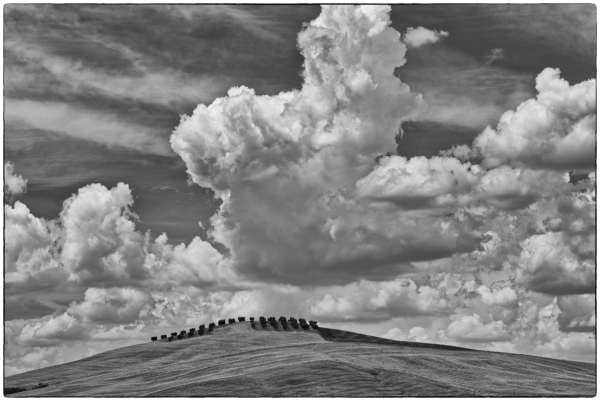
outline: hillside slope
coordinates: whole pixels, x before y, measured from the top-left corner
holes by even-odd
[[[394,397],[403,396],[457,396],[568,395],[591,396],[596,394],[596,369],[594,364],[556,360],[522,355],[485,352],[445,346],[394,341],[337,330],[323,328],[306,331],[262,330],[258,324],[254,331],[246,321],[216,328],[213,334],[170,342],[159,341],[121,348],[69,363],[28,372],[5,378],[4,387],[31,387],[41,382],[48,383],[47,387],[15,393],[14,397],[51,396],[115,397],[148,396],[156,397],[173,396],[289,397],[300,396]]]

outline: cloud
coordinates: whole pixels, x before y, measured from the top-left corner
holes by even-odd
[[[525,9],[515,12],[517,18],[516,23],[510,24],[510,28],[524,29],[528,33],[547,42],[552,46],[559,45],[581,54],[593,54],[595,46],[595,41],[584,33],[594,29],[596,21],[594,14],[594,6],[590,4],[569,4],[562,7],[554,3],[552,6],[541,8],[536,5],[528,5]],[[533,13],[541,17],[534,20],[528,17]],[[548,25],[548,21],[553,22]]]
[[[556,298],[545,307],[532,307],[530,302],[524,304],[522,319],[522,324],[524,324],[524,329],[529,331],[528,341],[516,345],[517,349],[529,348],[532,344],[534,353],[547,355],[548,357],[559,358],[564,355],[571,355],[570,358],[577,360],[589,360],[589,353],[593,354],[595,349],[595,339],[587,333],[568,332],[570,333],[561,332],[558,320],[561,311]]]
[[[499,289],[491,289],[485,286],[480,286],[477,290],[477,292],[480,296],[483,303],[487,305],[507,305],[516,304],[518,298],[517,294],[513,288],[507,287],[503,287]]]
[[[78,193],[66,200],[58,219],[49,221],[34,217],[26,206],[17,201],[14,206],[5,205],[7,239],[5,253],[7,264],[7,291],[13,286],[21,288],[34,287],[40,283],[53,283],[66,279],[74,285],[105,287],[124,286],[167,288],[183,284],[200,286],[228,285],[229,270],[223,263],[223,256],[208,243],[196,237],[188,246],[181,244],[176,246],[168,245],[166,234],[159,236],[154,242],[150,242],[149,233],[143,234],[135,230],[135,215],[129,210],[133,203],[133,196],[129,187],[121,183],[110,190],[99,184],[91,184],[79,189]]]
[[[110,190],[96,183],[79,189],[78,194],[65,201],[61,215],[62,228],[58,245],[62,248],[60,258],[71,280],[82,283],[92,283],[99,284],[116,280],[127,280],[141,281],[148,275],[143,266],[144,255],[142,250],[143,234],[135,232],[129,208],[133,203],[133,197],[128,186],[121,183]]]
[[[485,64],[488,65],[492,64],[494,61],[503,59],[505,57],[504,50],[505,49],[499,48],[493,48],[486,54],[485,59]]]
[[[493,321],[486,323],[482,321],[481,317],[477,314],[458,316],[451,318],[451,322],[445,330],[437,333],[437,337],[445,341],[468,342],[472,343],[481,342],[491,342],[506,341],[511,339],[510,335],[506,330],[503,321]]]
[[[227,261],[211,244],[196,237],[187,245],[181,244],[174,246],[167,244],[167,236],[163,232],[153,243],[149,243],[147,234],[145,240],[147,245],[144,263],[144,267],[150,271],[154,281],[154,286],[158,288],[167,288],[172,286],[191,285],[202,288],[222,285],[227,287],[234,278]]]
[[[357,195],[375,202],[391,202],[404,209],[414,209],[450,206],[455,206],[461,202],[461,197],[468,194],[478,181],[479,167],[461,163],[458,159],[435,157],[431,158],[415,157],[408,159],[402,157],[393,156],[380,159],[379,165],[367,176],[356,182]]]
[[[117,53],[130,62],[132,71],[126,71],[121,74],[86,65],[79,61],[47,53],[43,47],[33,43],[24,42],[19,39],[8,39],[6,45],[7,51],[20,62],[20,66],[9,65],[7,73],[11,78],[7,88],[9,95],[31,90],[31,86],[40,90],[53,86],[53,96],[72,97],[86,95],[92,97],[102,97],[116,101],[132,100],[137,102],[152,103],[176,109],[188,104],[209,101],[222,91],[227,84],[226,80],[218,80],[209,76],[194,76],[169,67],[157,70],[146,65],[142,55],[119,43],[103,43],[104,47]],[[33,66],[40,71],[22,68],[22,64]]]
[[[20,195],[26,192],[27,186],[27,180],[22,178],[22,176],[14,174],[14,165],[8,161],[4,163],[4,186],[5,198],[8,194],[9,197],[16,196]]]
[[[442,313],[450,308],[450,303],[439,290],[426,285],[418,287],[411,279],[400,279],[389,282],[376,283],[363,281],[346,289],[337,289],[344,294],[335,298],[328,293],[325,297],[312,303],[310,307],[311,314],[317,318],[329,321],[342,321],[346,320],[359,321],[368,321],[385,320],[395,317],[420,316]]]
[[[5,106],[5,116],[7,123],[21,125],[26,127],[53,131],[75,137],[93,141],[110,146],[120,146],[148,153],[163,155],[171,155],[166,143],[155,129],[146,127],[138,124],[119,121],[115,116],[75,107],[67,103],[7,99]]]
[[[438,42],[442,37],[446,37],[450,34],[444,31],[430,30],[421,26],[416,28],[408,27],[406,33],[404,36],[404,41],[409,47],[416,48],[424,45]]]
[[[460,281],[461,274],[443,275],[443,281],[432,280],[430,284],[450,298],[459,296],[461,301],[455,300],[452,304],[453,313],[449,317],[442,315],[424,325],[410,325],[410,321],[403,319],[396,319],[393,326],[382,337],[403,341],[417,341],[453,345],[492,351],[524,353],[559,358],[592,362],[595,348],[594,339],[589,334],[591,320],[595,320],[593,304],[593,296],[572,296],[555,298],[548,301],[533,297],[519,289],[515,290],[509,282],[497,283],[491,287],[479,284],[475,280],[467,281]],[[496,313],[501,309],[505,313]]]
[[[488,127],[473,141],[473,155],[483,157],[483,166],[494,167],[509,163],[516,166],[525,166],[533,168],[574,169],[591,169],[595,166],[596,118],[596,81],[590,80],[571,86],[559,76],[560,70],[548,68],[539,74],[536,80],[537,97],[524,102],[514,111],[508,111],[503,114],[496,129]]]
[[[356,186],[356,195],[360,198],[367,200],[373,205],[392,205],[406,211],[415,210],[429,210],[438,214],[456,211],[458,207],[477,204],[504,210],[515,210],[524,208],[545,196],[567,192],[571,188],[564,174],[551,171],[533,170],[503,166],[485,171],[480,165],[465,163],[453,157],[435,157],[427,158],[418,156],[408,159],[397,155],[378,158],[378,164],[370,174],[357,181]]]
[[[432,343],[436,342],[432,340],[427,331],[423,328],[418,326],[410,329],[409,333],[404,333],[401,329],[395,328],[391,329],[386,333],[381,337],[399,341],[411,341],[423,343]]]
[[[595,306],[595,294],[586,294],[584,295],[571,295],[558,298],[557,305],[561,311],[557,318],[561,331],[568,332],[595,332],[596,321]]]
[[[6,271],[5,276],[8,288],[12,282],[27,281],[29,277],[58,269],[59,265],[54,257],[53,238],[54,227],[45,220],[37,218],[31,214],[29,209],[18,200],[13,206],[4,205],[5,228],[5,249],[4,258]],[[44,283],[52,286],[52,281]]]
[[[182,16],[190,22],[205,21],[209,19],[226,19],[229,23],[234,22],[237,28],[246,31],[259,38],[268,40],[276,43],[282,40],[273,29],[272,23],[267,19],[263,18],[252,10],[244,9],[227,5],[217,5],[204,4],[200,5],[176,5],[178,6],[167,5],[157,6],[174,14]]]
[[[18,341],[29,346],[42,346],[57,345],[62,341],[85,340],[89,338],[89,331],[74,317],[66,313],[56,316],[52,316],[46,320],[37,322],[32,325],[26,324],[22,329],[18,337]]]
[[[148,293],[134,288],[110,288],[106,289],[94,288],[88,288],[85,293],[85,297],[82,303],[73,303],[66,312],[78,317],[83,321],[89,321],[99,323],[132,323],[140,319],[146,318],[154,307],[154,300]]]
[[[150,191],[159,192],[165,191],[166,192],[170,191],[174,192],[178,192],[180,191],[176,188],[171,186],[155,186],[150,189]]]
[[[562,233],[550,232],[532,236],[524,241],[523,250],[520,256],[520,263],[523,267],[523,275],[521,279],[526,286],[534,291],[555,295],[580,294],[595,294],[595,259],[574,253],[565,242]]]

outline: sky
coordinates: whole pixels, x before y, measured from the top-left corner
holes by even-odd
[[[66,362],[111,349],[147,341],[152,336],[236,316],[295,316],[318,320],[321,325],[400,340],[427,342],[588,362],[595,362],[596,6],[592,4],[331,6],[305,5],[8,5],[4,7],[5,376]]]

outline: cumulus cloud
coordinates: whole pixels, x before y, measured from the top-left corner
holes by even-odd
[[[483,166],[496,167],[503,164],[511,164],[517,166],[524,166],[536,169],[545,168],[565,170],[570,169],[593,169],[595,165],[596,121],[596,80],[590,80],[571,86],[567,81],[561,78],[559,69],[547,68],[536,77],[537,97],[521,103],[517,109],[503,114],[496,129],[488,127],[473,142],[473,155],[483,157]]]
[[[534,291],[555,295],[595,293],[595,260],[574,254],[565,243],[562,233],[550,232],[539,235],[535,235],[525,240],[523,244],[523,250],[520,256],[520,263],[523,267],[522,274],[522,279],[526,286]]]
[[[17,291],[23,293],[40,286],[51,286],[66,281],[74,286],[97,287],[128,286],[158,288],[171,288],[185,284],[203,288],[213,286],[229,286],[228,281],[231,276],[221,254],[208,243],[196,237],[189,245],[168,245],[165,233],[152,242],[148,233],[144,234],[135,230],[135,215],[129,210],[133,203],[133,196],[128,186],[121,183],[110,190],[99,184],[89,184],[64,202],[63,209],[58,219],[50,221],[34,217],[25,205],[18,201],[13,206],[5,205],[6,230],[7,237],[5,250],[7,291]]]
[[[143,280],[146,276],[146,270],[142,268],[144,255],[142,249],[143,235],[135,231],[129,208],[133,203],[133,197],[128,186],[121,183],[109,190],[99,184],[93,184],[79,189],[78,194],[66,200],[61,213],[61,228],[59,236],[59,244],[62,248],[60,258],[66,270],[70,275],[69,279],[81,283],[93,283],[97,285],[115,280]]]
[[[438,42],[442,37],[446,37],[450,34],[444,31],[430,30],[421,26],[415,28],[411,27],[407,28],[406,34],[404,36],[404,41],[409,47],[416,48],[424,45]]]
[[[471,315],[464,315],[451,318],[451,322],[445,330],[438,332],[437,336],[445,341],[451,340],[459,342],[490,342],[505,341],[510,339],[510,335],[506,332],[503,321],[491,321],[486,323],[482,320],[481,316],[477,314]]]
[[[426,343],[430,343],[434,342],[429,335],[429,334],[424,328],[416,326],[410,329],[410,330],[407,334],[400,329],[396,328],[391,329],[386,333],[381,337],[399,341],[412,341]]]
[[[478,180],[479,167],[465,164],[454,158],[433,157],[435,158],[415,157],[408,159],[396,156],[382,158],[379,163],[369,175],[356,182],[357,195],[375,202],[390,202],[404,209],[417,209],[449,206],[454,207],[466,201],[469,194]]]
[[[310,311],[313,316],[327,321],[360,320],[366,321],[373,320],[385,320],[395,317],[420,316],[432,314],[439,314],[450,309],[450,301],[438,289],[425,285],[418,288],[414,281],[407,279],[400,279],[388,282],[376,283],[362,281],[352,288],[342,290],[344,295],[336,297],[329,294],[311,304]]]
[[[514,289],[508,287],[504,287],[497,289],[491,289],[486,286],[479,286],[476,291],[480,296],[483,303],[487,305],[505,305],[516,304],[518,299],[517,294]]]
[[[154,300],[148,293],[134,288],[111,288],[107,289],[93,288],[88,288],[85,293],[85,297],[82,303],[73,303],[66,312],[82,318],[82,321],[90,321],[100,323],[131,323],[148,316],[150,312],[154,307]]]
[[[513,346],[515,350],[530,349],[535,353],[545,355],[549,357],[561,358],[561,355],[570,355],[570,359],[583,360],[588,360],[589,353],[594,353],[595,347],[595,339],[587,333],[570,332],[566,333],[560,330],[560,326],[558,317],[562,314],[556,298],[543,308],[530,302],[523,302],[519,324],[522,325],[522,331],[527,334]]]
[[[58,269],[58,263],[54,257],[53,236],[54,226],[45,220],[32,215],[26,205],[18,201],[12,206],[4,204],[5,230],[5,251],[4,255],[5,269],[5,278],[8,284],[20,281],[27,281],[29,277],[49,271]]]
[[[21,176],[14,173],[14,164],[8,161],[4,162],[4,185],[5,199],[11,197],[20,195],[26,191],[27,187],[27,180]]]

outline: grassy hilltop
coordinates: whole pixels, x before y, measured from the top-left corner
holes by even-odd
[[[213,334],[168,342],[158,341],[116,349],[73,362],[32,371],[5,378],[4,387],[22,387],[31,388],[39,383],[49,383],[46,387],[15,393],[13,397],[66,397],[199,396],[260,397],[331,396],[362,397],[439,396],[594,396],[596,392],[596,364],[558,360],[522,355],[477,351],[454,347],[388,340],[344,331],[323,328],[306,330],[282,330],[280,323],[277,331],[269,327],[264,331],[258,323],[253,330],[248,321],[215,328]]]

